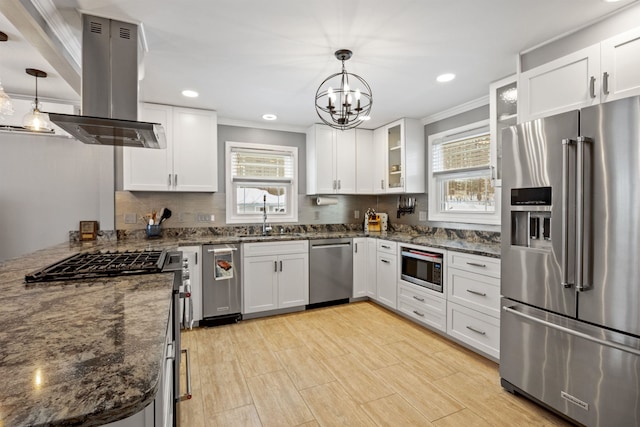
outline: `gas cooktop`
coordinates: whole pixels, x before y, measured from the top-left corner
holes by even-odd
[[[105,252],[97,252],[79,253],[26,275],[25,276],[25,283],[44,282],[63,280],[74,280],[125,275],[156,273],[161,272],[164,265],[167,251],[163,250],[143,250],[145,251]]]

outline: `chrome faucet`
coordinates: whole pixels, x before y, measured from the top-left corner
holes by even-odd
[[[262,231],[262,235],[267,235],[267,233],[272,231],[272,227],[268,225],[267,224],[267,220],[266,199],[266,193],[263,197],[263,220]]]

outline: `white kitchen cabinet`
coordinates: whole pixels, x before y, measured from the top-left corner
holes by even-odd
[[[355,129],[356,141],[356,194],[374,194],[374,138],[372,130],[362,129]]]
[[[374,273],[371,271],[370,266],[368,246],[368,238],[364,237],[353,238],[353,290],[352,297],[357,298],[366,297],[369,284],[372,280],[375,281]]]
[[[596,104],[600,102],[599,80],[600,68],[600,44],[595,44],[520,74],[518,81],[518,121],[523,122],[555,114]]]
[[[307,130],[306,137],[307,172],[307,194],[356,194],[356,135],[355,130],[340,131],[324,125],[316,124]]]
[[[201,262],[202,258],[202,246],[180,246],[178,249],[182,251],[183,257],[188,262],[189,274],[189,283],[191,287],[191,298],[193,305],[192,318],[196,326],[203,318],[203,308],[202,279],[202,266]]]
[[[419,120],[409,119],[404,118],[396,121],[374,131],[375,158],[374,163],[377,169],[376,175],[380,178],[373,182],[376,193],[425,193],[425,147],[424,128]]]
[[[397,284],[398,280],[397,261],[397,243],[385,240],[378,240],[377,245],[376,267],[377,285],[377,290],[376,301],[393,309],[397,309]]]
[[[371,238],[367,238],[367,264],[366,287],[366,294],[369,298],[373,299],[377,299],[377,277],[376,273],[377,261],[377,239]]]
[[[519,122],[525,122],[530,120],[621,98],[640,95],[640,28],[636,28],[565,56],[520,74],[518,85],[519,95],[518,106]]]
[[[492,182],[495,187],[501,187],[502,151],[502,131],[517,123],[517,105],[518,101],[517,88],[517,76],[513,75],[490,84],[490,127]]]
[[[640,28],[636,28],[619,35],[608,39],[601,43],[602,101],[604,102],[637,95],[640,95]]]
[[[309,301],[309,283],[308,240],[281,242],[249,243],[243,245],[242,277],[243,299],[243,314],[247,314],[284,308],[303,306],[307,305]]]
[[[447,295],[447,334],[477,350],[499,360],[500,295],[500,259],[451,251],[447,255],[447,281],[445,286]]]
[[[438,295],[420,286],[406,282],[401,281],[398,285],[398,310],[414,320],[420,323],[441,331],[446,333],[447,321],[446,298],[442,295]]]
[[[138,191],[214,192],[218,190],[217,175],[217,115],[215,111],[192,109],[144,103],[139,110],[139,120],[160,123],[164,126],[167,143],[167,148],[158,150],[123,147],[123,190]]]

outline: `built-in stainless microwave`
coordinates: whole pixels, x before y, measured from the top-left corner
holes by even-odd
[[[408,247],[401,247],[401,279],[408,282],[439,292],[443,292],[443,255],[439,253],[435,253]]]

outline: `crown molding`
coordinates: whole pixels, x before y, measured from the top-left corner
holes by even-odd
[[[80,68],[81,60],[81,43],[73,33],[70,27],[59,12],[52,0],[31,0],[31,2],[51,31],[59,40],[62,45],[67,51],[68,55],[72,58],[78,68]]]
[[[265,123],[246,121],[234,119],[226,118],[218,116],[218,120],[217,121],[218,125],[234,126],[278,131],[301,133],[306,133],[307,127],[302,127],[290,125],[270,123]]]
[[[426,125],[463,113],[489,104],[489,95],[486,95],[477,99],[467,102],[443,111],[434,114],[421,119],[421,124]]]

